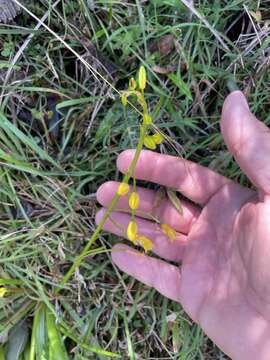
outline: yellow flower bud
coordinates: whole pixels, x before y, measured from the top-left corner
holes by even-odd
[[[1,287],[0,290],[0,298],[3,298],[8,291],[8,289],[6,288]]]
[[[136,80],[132,77],[131,79],[130,77],[129,84],[129,90],[133,91],[134,90],[136,89],[137,85],[137,84]]]
[[[121,182],[118,188],[117,193],[120,196],[125,196],[129,191],[129,185],[126,183],[122,182],[122,184]]]
[[[143,247],[146,252],[149,251],[151,251],[153,248],[153,243],[150,239],[145,236],[137,236],[136,240],[137,240],[139,244]]]
[[[152,120],[151,116],[147,113],[144,113],[143,116],[143,120],[146,125],[148,125],[152,124]]]
[[[121,97],[121,101],[123,106],[126,107],[127,105],[127,96],[124,94],[122,94]]]
[[[140,90],[144,90],[146,86],[146,71],[144,67],[145,66],[141,66],[139,70],[138,82]]]
[[[129,205],[130,209],[134,210],[138,209],[140,200],[139,195],[137,192],[132,192],[129,198]]]
[[[144,139],[144,146],[152,150],[156,149],[156,144],[152,136],[146,135]]]
[[[174,241],[176,236],[176,231],[167,224],[162,224],[161,227],[163,231],[171,241]]]
[[[130,241],[135,242],[137,237],[138,227],[135,221],[131,220],[128,225],[127,230],[127,236]]]
[[[164,138],[163,138],[162,134],[158,133],[156,133],[152,136],[156,144],[159,145],[163,142]]]

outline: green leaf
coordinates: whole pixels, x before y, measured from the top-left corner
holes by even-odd
[[[177,195],[176,191],[174,191],[170,189],[166,189],[167,194],[169,198],[169,199],[175,208],[176,208],[180,215],[183,215],[183,208],[180,200],[178,196]]]
[[[77,99],[67,100],[61,102],[56,105],[56,110],[58,111],[64,108],[68,107],[72,107],[80,105],[87,104],[94,100],[94,99],[98,99],[98,97],[87,97],[85,98],[81,98]]]
[[[11,325],[19,323],[19,321],[23,321],[23,320],[32,309],[34,307],[34,303],[32,300],[28,300],[30,301],[27,301],[16,310],[7,320],[3,321],[0,322],[0,338],[4,338],[8,336],[8,332],[11,331],[11,330],[13,326]]]
[[[14,279],[4,279],[0,278],[0,286],[5,285],[22,285],[23,283],[23,281]]]
[[[68,331],[64,325],[61,325],[61,332],[67,337],[72,340],[78,345],[82,348],[89,351],[97,354],[102,356],[106,356],[112,358],[120,358],[120,355],[117,354],[112,352],[107,351],[97,347],[98,346],[89,345],[88,343],[84,342],[83,342],[73,334],[72,334]]]
[[[3,345],[0,345],[0,360],[5,360],[5,350]]]
[[[30,358],[30,349],[29,342],[26,347],[22,356],[22,360],[29,360]]]
[[[46,326],[46,318],[44,305],[39,305],[41,306],[38,306],[35,312],[32,333],[30,351],[30,355],[29,360],[42,359],[43,357],[48,358],[48,338]]]
[[[49,308],[46,308],[46,318],[47,328],[49,340],[49,359],[52,360],[68,360],[68,356],[62,340],[60,330],[59,330],[57,325],[56,324],[56,319],[54,315]]]
[[[172,340],[174,353],[178,353],[181,346],[181,338],[180,336],[181,332],[179,328],[178,322],[176,321],[175,321],[172,328]]]
[[[9,334],[8,339],[6,354],[6,359],[9,360],[18,360],[20,356],[23,352],[27,343],[29,332],[28,328],[26,324],[25,320],[23,320],[16,324],[11,330]]]
[[[168,78],[177,86],[184,95],[186,95],[189,100],[193,100],[193,97],[191,92],[190,91],[188,86],[187,85],[180,77],[173,73],[169,73],[171,74],[167,74]]]

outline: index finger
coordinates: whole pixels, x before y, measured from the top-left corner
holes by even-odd
[[[194,202],[203,205],[208,202],[211,197],[224,185],[232,182],[232,181],[207,168],[190,161],[177,157],[156,153],[151,151],[143,150],[140,155],[135,171],[135,177],[138,179],[144,180],[162,185],[171,188],[175,189]],[[126,173],[134,156],[135,150],[126,150],[119,155],[117,162],[117,167],[121,172]]]

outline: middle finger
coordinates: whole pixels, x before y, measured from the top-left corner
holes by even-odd
[[[192,225],[196,220],[200,214],[200,208],[184,200],[181,201],[183,211],[183,215],[180,215],[174,205],[166,197],[157,202],[156,200],[157,192],[153,190],[137,187],[137,191],[140,198],[140,204],[139,208],[136,212],[136,216],[143,218],[157,218],[161,223],[165,223],[169,225],[177,231],[184,234],[188,234]],[[118,188],[119,182],[109,181],[100,186],[97,192],[97,199],[100,204],[105,207],[109,206]],[[121,211],[125,212],[129,211],[128,196],[120,198],[115,209],[117,211]]]
[[[176,236],[173,241],[168,238],[161,229],[158,224],[141,218],[136,217],[135,220],[138,227],[138,234],[145,236],[151,240],[153,244],[153,252],[157,255],[166,260],[178,262],[182,260],[188,243],[187,240],[187,236],[176,232]],[[112,212],[109,219],[104,223],[103,230],[110,232],[118,236],[123,237],[127,239],[126,231],[128,224],[131,219],[130,215],[118,212]],[[99,210],[96,216],[96,219],[97,225],[101,219],[106,211],[104,207],[103,209]]]

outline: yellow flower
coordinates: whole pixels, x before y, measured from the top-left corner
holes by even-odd
[[[167,224],[162,224],[161,227],[163,231],[171,241],[174,241],[176,236],[176,231]]]
[[[152,124],[152,120],[151,116],[147,113],[144,113],[143,116],[143,120],[146,125],[148,125]]]
[[[129,84],[129,90],[133,91],[134,90],[136,89],[137,85],[137,84],[136,80],[132,77],[131,79],[130,77]]]
[[[132,192],[129,198],[129,205],[130,209],[134,210],[138,209],[140,200],[139,195],[137,192]]]
[[[157,132],[158,133],[156,133],[152,136],[156,144],[158,145],[162,143],[164,139],[162,135],[163,134],[161,134]]]
[[[151,251],[153,248],[153,243],[150,239],[145,236],[137,236],[136,241],[138,241],[139,244],[143,247],[146,252],[149,251]]]
[[[0,298],[3,298],[8,291],[8,289],[6,288],[2,288],[1,286],[0,291]]]
[[[122,184],[121,182],[118,188],[117,193],[120,196],[125,196],[129,191],[129,185],[126,183],[122,182]]]
[[[130,241],[135,242],[136,240],[138,229],[138,227],[135,221],[131,220],[128,225],[127,230],[127,236]]]
[[[146,86],[146,71],[144,67],[145,66],[141,66],[139,70],[139,72],[138,81],[140,90],[144,90]]]
[[[121,97],[121,101],[123,106],[126,107],[127,105],[127,96],[124,94],[122,94]]]
[[[144,146],[152,150],[156,149],[156,144],[153,138],[153,136],[146,135],[144,139]]]

